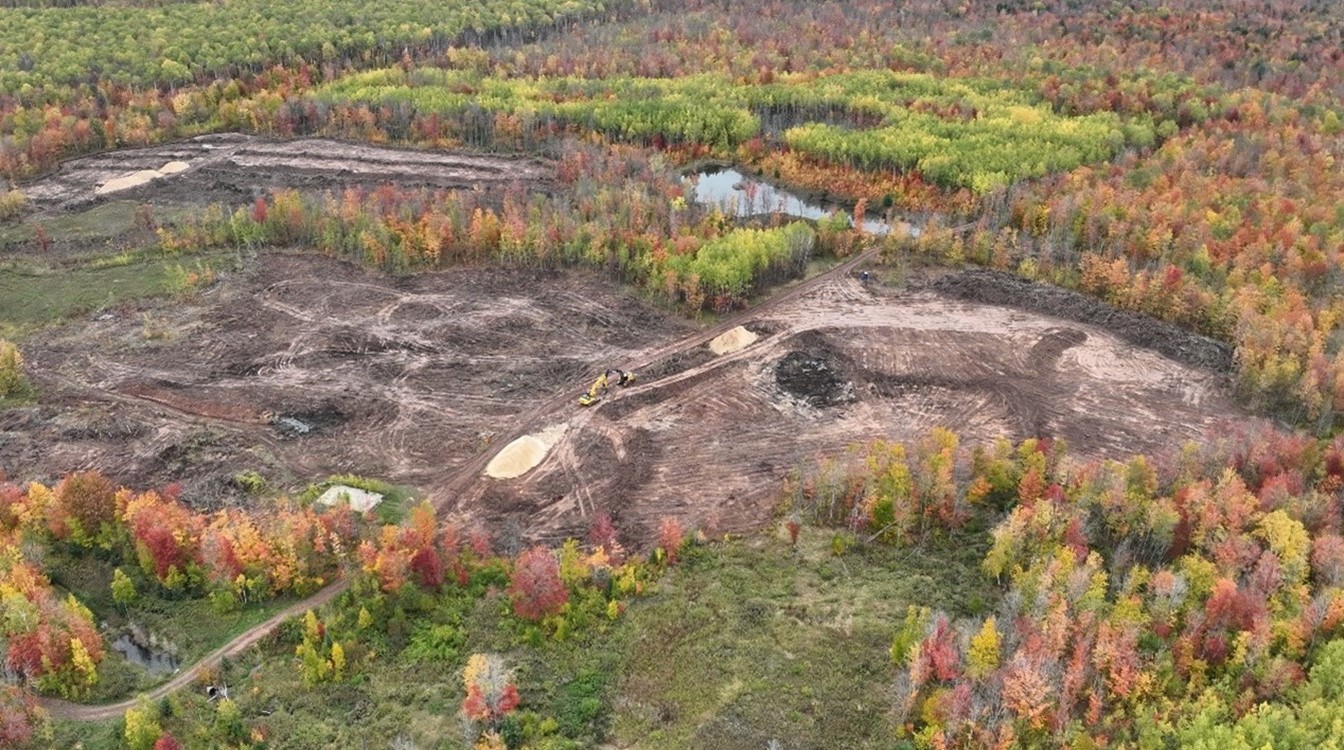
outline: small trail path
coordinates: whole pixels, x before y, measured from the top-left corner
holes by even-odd
[[[204,668],[219,664],[221,659],[238,655],[263,639],[283,622],[329,602],[349,587],[349,579],[342,579],[322,589],[317,593],[284,609],[249,629],[188,667],[181,670],[169,681],[143,694],[150,702],[155,702],[172,692],[192,684]],[[102,721],[122,715],[127,709],[135,707],[138,697],[115,703],[94,705],[74,703],[55,698],[39,698],[39,703],[54,718],[79,721]]]

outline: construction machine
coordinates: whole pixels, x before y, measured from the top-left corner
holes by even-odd
[[[580,396],[579,401],[580,406],[590,406],[599,402],[605,395],[611,385],[628,386],[636,380],[635,373],[612,368],[607,370],[596,379],[586,393]]]

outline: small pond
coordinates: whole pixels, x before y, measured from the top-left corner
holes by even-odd
[[[766,182],[744,175],[736,169],[705,170],[687,177],[693,187],[692,199],[701,205],[716,206],[727,215],[741,217],[775,213],[812,220],[823,218],[837,209],[808,201],[792,193]],[[921,229],[906,222],[898,222],[894,225],[883,220],[866,218],[863,222],[864,232],[876,235],[885,235],[895,231],[904,231],[918,237]]]
[[[130,662],[146,669],[149,673],[154,675],[171,673],[178,669],[179,663],[178,659],[169,652],[145,646],[135,640],[130,632],[123,634],[111,643],[112,649],[120,653]]]

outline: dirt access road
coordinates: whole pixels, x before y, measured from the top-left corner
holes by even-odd
[[[178,671],[170,680],[143,694],[147,701],[156,702],[166,695],[194,684],[204,669],[219,663],[221,659],[236,657],[258,643],[290,618],[299,617],[309,610],[325,605],[349,588],[349,579],[344,579],[328,586],[307,599],[290,606],[251,628],[190,666]],[[102,721],[122,716],[127,710],[136,706],[141,698],[137,697],[116,703],[95,705],[79,704],[58,699],[39,697],[37,702],[55,718],[73,721]]]

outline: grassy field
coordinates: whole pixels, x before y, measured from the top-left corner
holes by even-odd
[[[180,258],[157,250],[155,233],[146,228],[146,222],[168,227],[188,216],[184,209],[161,209],[154,214],[149,207],[129,201],[113,201],[71,214],[31,218],[0,224],[0,336],[18,337],[49,324],[57,323],[136,299],[171,296],[187,292],[212,274],[211,266],[223,263],[226,256]],[[47,250],[38,241],[39,232],[46,238]]]
[[[0,322],[12,334],[20,334],[50,324],[115,306],[130,300],[170,296],[181,293],[188,287],[187,275],[204,273],[209,266],[209,260],[157,259],[103,267],[92,266],[63,270],[36,267],[0,269]]]
[[[858,547],[841,556],[833,555],[832,531],[805,527],[796,552],[782,540],[765,538],[704,547],[663,579],[658,594],[632,609],[621,667],[622,682],[613,718],[613,738],[619,746],[649,748],[764,748],[773,739],[783,748],[847,747],[891,747],[890,688],[895,672],[888,653],[895,626],[912,604],[924,605],[962,615],[987,609],[993,590],[986,586],[978,565],[986,548],[984,535],[968,534],[926,549],[902,549],[884,546]]]
[[[106,243],[123,236],[132,231],[136,225],[137,212],[141,210],[140,204],[129,201],[110,201],[82,211],[42,218],[11,222],[0,226],[0,250],[19,249],[26,245],[36,245],[39,227],[51,242],[86,243]]]

